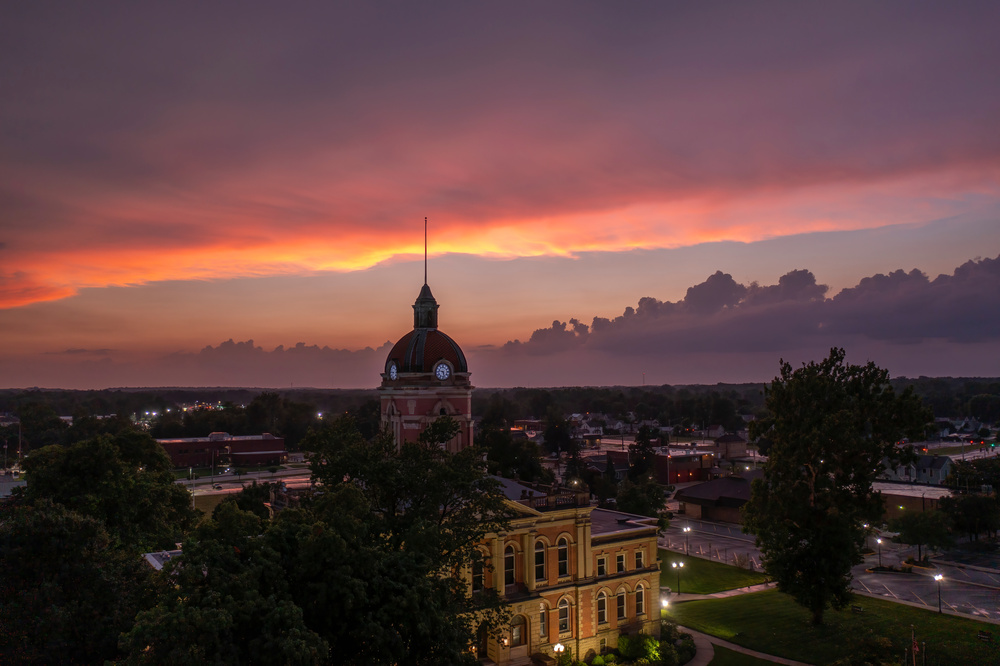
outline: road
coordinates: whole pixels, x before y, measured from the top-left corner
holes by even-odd
[[[984,570],[938,561],[935,569],[914,568],[912,574],[892,573],[868,573],[867,570],[878,565],[879,555],[877,551],[865,557],[865,561],[852,569],[852,589],[876,596],[918,604],[934,609],[938,608],[938,584],[932,576],[939,574],[943,576],[940,587],[942,610],[1000,621],[1000,571]],[[732,564],[742,563],[760,571],[760,551],[756,548],[752,535],[745,534],[738,525],[677,518],[659,538],[660,547],[675,552]],[[916,556],[916,548],[892,543],[884,539],[881,549],[882,565],[898,567],[909,555]]]
[[[180,479],[176,483],[187,488],[195,495],[239,492],[244,486],[256,482],[274,482],[281,481],[291,488],[300,488],[309,487],[311,480],[311,475],[308,467],[299,469],[283,469],[273,474],[265,471],[259,474],[255,472],[238,476],[233,474],[217,475],[207,478],[203,477],[196,480]],[[221,485],[222,489],[214,489],[214,485]]]

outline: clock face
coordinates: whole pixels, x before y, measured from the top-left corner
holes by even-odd
[[[446,380],[450,376],[451,372],[449,366],[444,363],[441,363],[436,366],[435,371],[436,377],[440,380]]]
[[[391,363],[389,368],[388,375],[391,380],[397,380],[398,374],[397,367],[395,363]]]

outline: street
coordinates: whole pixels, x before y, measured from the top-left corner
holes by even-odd
[[[852,569],[852,588],[858,592],[921,605],[936,610],[938,606],[938,584],[933,575],[943,575],[940,584],[942,610],[1000,621],[1000,571],[949,563],[944,559],[948,554],[942,554],[942,559],[933,558],[937,566],[929,569],[914,566],[913,573],[868,573],[866,569],[878,566],[879,556],[877,547],[875,552],[865,557],[865,561]],[[760,552],[755,546],[753,536],[744,533],[738,525],[675,518],[659,540],[660,548],[733,565],[739,564],[761,571]],[[899,566],[909,556],[916,556],[916,548],[894,543],[884,539],[881,545],[881,559],[884,566]]]

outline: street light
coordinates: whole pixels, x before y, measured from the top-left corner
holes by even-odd
[[[934,580],[937,582],[938,602],[939,609],[939,613],[942,613],[941,590],[941,581],[943,578],[943,574],[938,574],[934,576]]]
[[[561,660],[562,655],[565,650],[565,645],[564,647],[561,643],[557,643],[557,644],[553,646],[553,652],[556,654],[557,662]]]
[[[878,545],[878,560],[879,564],[878,565],[880,569],[882,568],[881,551],[881,545],[882,541],[881,538],[877,538],[876,541]]]
[[[689,555],[689,538],[688,534],[691,530],[690,526],[686,526],[682,529],[685,534],[685,555]]]
[[[681,592],[680,585],[680,574],[681,570],[684,566],[684,562],[682,561],[680,562],[672,562],[671,565],[676,571],[677,583],[677,592],[678,596]]]

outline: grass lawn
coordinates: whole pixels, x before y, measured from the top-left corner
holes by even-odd
[[[918,643],[926,642],[926,664],[1000,664],[1000,649],[978,640],[977,631],[984,630],[994,634],[994,646],[1000,635],[999,626],[866,597],[857,597],[855,603],[865,608],[863,613],[826,611],[823,627],[812,626],[810,613],[798,605],[788,596],[773,590],[722,599],[689,602],[673,605],[666,615],[681,624],[757,651],[814,664],[828,664],[856,652],[860,642],[871,637],[883,636],[891,640],[893,653],[902,658],[904,648],[910,644],[910,628],[913,624]]]
[[[218,494],[206,494],[204,495],[196,495],[194,501],[195,508],[204,512],[208,515],[211,515],[215,507],[223,501],[228,495]]]
[[[676,592],[677,582],[676,570],[671,567],[671,562],[683,562],[684,566],[680,576],[680,591],[684,593],[708,594],[765,582],[766,578],[762,573],[756,572],[695,557],[688,557],[659,548],[658,553],[661,563],[660,583],[662,587],[669,587]]]
[[[714,650],[714,656],[709,666],[771,666],[774,662],[764,660],[728,649],[720,646],[713,646]]]

